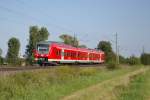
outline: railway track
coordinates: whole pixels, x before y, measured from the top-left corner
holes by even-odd
[[[46,66],[46,67],[32,66],[28,66],[30,67],[1,67],[0,70],[1,72],[8,71],[17,71],[30,70],[38,69],[51,68]]]
[[[64,65],[50,66],[34,66],[20,67],[0,67],[0,72],[5,72],[18,71],[25,71],[32,70],[41,69],[45,69],[56,68],[61,66],[65,66],[76,67],[101,67],[106,65],[98,64],[89,64],[91,65],[85,64],[86,65],[82,64],[77,64],[79,65]]]

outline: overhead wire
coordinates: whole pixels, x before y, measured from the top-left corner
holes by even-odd
[[[51,24],[52,26],[57,28],[61,30],[64,30],[70,33],[71,31],[72,34],[75,33],[74,31],[70,29],[60,25],[54,24],[54,22],[51,22],[55,20],[56,22],[56,19],[45,12],[46,10],[39,8],[38,7],[38,12],[42,13],[44,15],[50,19],[52,20],[47,20],[48,24]],[[28,3],[26,3],[22,0],[16,0],[17,2],[18,3],[22,5],[25,5],[31,8],[35,9],[33,6]]]
[[[27,17],[33,21],[33,20],[37,22],[40,22],[40,20],[35,18],[31,16],[17,11],[10,9],[6,7],[4,7],[0,5],[0,9],[1,9],[10,13],[17,15],[21,17]]]
[[[52,20],[48,20],[49,24],[50,24],[55,27],[62,30],[65,30],[67,33],[68,35],[68,32],[71,33],[72,37],[74,34],[78,35],[76,34],[80,34],[80,32],[76,32],[69,28],[67,28],[63,26],[55,24],[53,23],[56,23],[51,21],[57,21],[57,19],[51,16],[46,12],[44,12],[48,10],[43,9],[42,10],[39,6],[38,11],[50,19]],[[25,5],[33,9],[36,9],[33,7],[34,6],[29,3],[24,2],[24,0],[14,0],[17,1],[19,4],[24,5]],[[79,40],[83,41],[87,41],[87,39],[85,40],[83,40],[85,36],[83,36],[83,38]],[[84,32],[86,35],[87,37],[88,34]]]
[[[34,16],[34,17],[30,15],[17,11],[6,7],[0,5],[0,9],[1,9],[10,13],[23,17],[27,17],[28,19],[33,21],[33,20],[39,23],[39,22],[42,23],[46,24],[46,23],[41,21],[41,19],[39,19]],[[63,30],[66,32],[67,32],[68,35],[68,32],[72,34],[72,35],[78,32],[75,32],[69,29],[70,28],[65,28],[59,25],[52,23],[52,21],[48,20],[47,19],[47,23],[48,25],[52,24],[50,25],[58,29]],[[33,8],[33,6],[30,6],[32,5],[26,3],[22,0],[16,0],[17,2],[18,3],[22,5],[26,5],[27,6],[31,8]],[[54,19],[54,18],[49,15],[43,11],[45,11],[46,10],[38,9],[38,11],[49,18]],[[82,40],[80,41],[84,41],[82,37]],[[6,18],[7,21],[9,18]],[[21,6],[23,7],[25,6]],[[84,40],[86,41],[88,40]]]

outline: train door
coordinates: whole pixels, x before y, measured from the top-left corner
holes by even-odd
[[[64,49],[62,49],[61,52],[61,60],[64,60]]]

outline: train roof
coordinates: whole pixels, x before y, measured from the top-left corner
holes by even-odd
[[[36,44],[46,44],[59,43],[59,44],[62,43],[63,45],[63,42],[50,41],[41,41]]]
[[[63,48],[75,49],[84,51],[97,52],[102,52],[104,51],[94,49],[86,48],[82,48],[74,47],[70,45],[64,44],[63,42],[49,41],[41,41],[36,44],[45,44],[52,45],[50,44],[56,45]]]

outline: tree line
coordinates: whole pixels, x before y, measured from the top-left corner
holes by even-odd
[[[133,55],[129,57],[126,58],[121,55],[119,55],[119,62],[122,64],[137,65],[141,64],[146,65],[150,65],[150,53],[145,53],[143,52],[140,57],[137,57]],[[111,44],[109,41],[100,41],[97,47],[99,49],[104,51],[106,56],[106,63],[113,63],[111,62],[115,63],[116,61],[116,54],[113,52]]]
[[[18,38],[13,37],[9,39],[7,45],[8,43],[8,50],[6,55],[7,56],[3,58],[1,55],[2,55],[2,49],[0,49],[0,64],[4,64],[4,62],[7,62],[8,64],[15,65],[20,65],[22,61],[32,65],[34,60],[33,51],[36,47],[36,43],[40,42],[41,41],[46,41],[50,35],[46,27],[42,27],[40,28],[37,26],[31,26],[29,29],[29,36],[28,43],[26,47],[25,56],[25,60],[20,58],[19,58],[20,42]],[[132,65],[139,64],[150,65],[150,54],[148,53],[143,53],[142,52],[141,57],[138,57],[132,56],[128,58],[122,57],[124,56],[119,55],[121,65],[122,64],[128,64]],[[99,41],[99,43],[97,45],[96,49],[104,51],[106,56],[106,63],[114,63],[116,58],[116,55],[112,48],[111,43],[108,41]],[[59,36],[59,37],[64,43],[75,47],[86,48],[87,48],[86,45],[81,45],[76,37],[67,34],[63,34]]]

